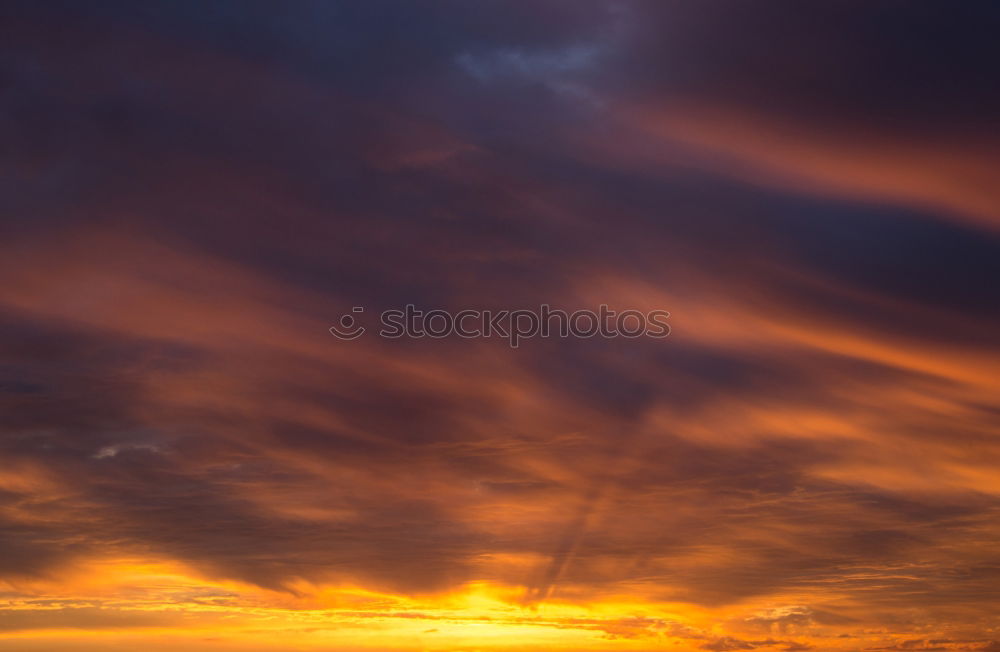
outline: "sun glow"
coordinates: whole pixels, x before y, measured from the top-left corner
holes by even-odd
[[[58,583],[39,580],[9,585],[5,610],[10,629],[8,639],[21,641],[27,649],[43,649],[45,640],[57,640],[75,650],[89,650],[90,641],[100,639],[100,649],[123,649],[139,644],[148,649],[168,649],[179,644],[188,649],[262,649],[278,644],[299,649],[386,649],[472,650],[477,649],[581,649],[605,647],[610,643],[623,650],[647,647],[652,637],[661,643],[689,639],[706,614],[674,605],[670,609],[628,600],[610,600],[590,605],[556,601],[525,604],[523,588],[474,581],[457,590],[436,595],[406,596],[346,586],[315,586],[303,581],[285,591],[271,591],[239,582],[208,580],[173,562],[125,560],[96,560],[63,575]]]

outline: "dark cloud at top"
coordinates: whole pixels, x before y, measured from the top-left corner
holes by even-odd
[[[622,91],[653,90],[681,100],[702,97],[741,102],[763,111],[775,110],[787,117],[853,121],[872,127],[889,128],[896,126],[964,131],[985,127],[1000,101],[994,85],[989,82],[998,47],[992,35],[1000,20],[996,6],[988,2],[969,2],[957,7],[939,3],[878,2],[842,2],[811,6],[792,1],[772,0],[752,4],[716,0],[700,3],[642,1],[636,5],[638,38],[616,69],[634,72],[621,83]]]

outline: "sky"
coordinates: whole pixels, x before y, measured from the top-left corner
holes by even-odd
[[[0,202],[0,652],[504,651],[1000,651],[1000,84],[1000,5],[978,1],[620,0],[110,1],[9,1],[0,6]],[[381,338],[374,316],[409,304],[427,310],[668,310],[670,337],[533,337],[513,348],[500,337]],[[328,329],[346,314],[369,326],[357,340],[335,338]]]

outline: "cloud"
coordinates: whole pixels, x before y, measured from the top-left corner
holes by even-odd
[[[0,431],[0,585],[11,605],[1,626],[49,646],[53,630],[93,630],[107,649],[135,649],[168,631],[157,645],[196,650],[217,634],[234,645],[412,648],[470,649],[515,639],[534,649],[599,649],[656,644],[710,649],[993,649],[989,629],[998,595],[997,294],[996,197],[988,182],[996,152],[984,132],[992,90],[970,83],[989,66],[993,36],[961,9],[941,19],[933,9],[764,5],[546,2],[532,5],[445,3],[357,5],[179,4],[151,9],[113,2],[90,8],[12,6],[2,66],[14,90],[0,98],[11,130],[7,214],[0,243],[0,391],[5,415]],[[443,309],[555,307],[669,309],[673,332],[667,340],[535,339],[514,352],[497,340],[335,340],[326,329],[357,305],[369,316],[410,303]]]

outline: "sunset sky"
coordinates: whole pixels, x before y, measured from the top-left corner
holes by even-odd
[[[932,0],[297,0],[5,1],[0,4],[0,199],[0,652],[186,652],[831,651],[1000,651],[1000,3]],[[669,338],[534,337],[513,348],[497,337],[383,338],[376,331],[378,313],[408,305],[441,310],[669,310]],[[328,332],[343,315],[356,315],[370,330],[350,342]]]

